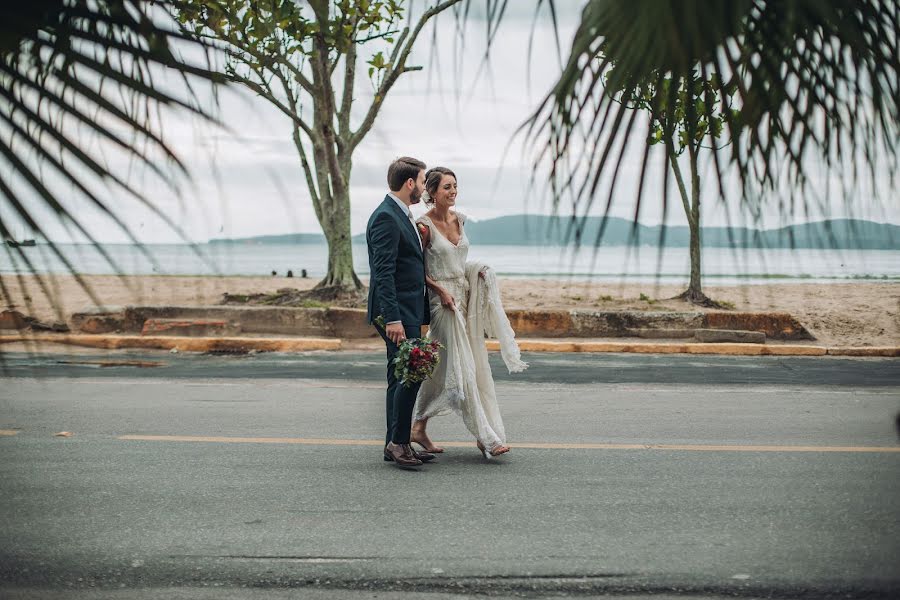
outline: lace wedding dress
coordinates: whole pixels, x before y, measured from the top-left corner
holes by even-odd
[[[444,347],[440,352],[440,360],[431,378],[425,380],[418,393],[415,414],[416,420],[455,412],[460,415],[469,431],[490,451],[507,442],[497,400],[485,343],[485,336],[498,338],[502,357],[510,373],[525,370],[528,364],[522,362],[512,329],[502,307],[496,276],[485,264],[467,261],[469,242],[464,229],[465,215],[456,212],[462,234],[456,246],[442,235],[426,215],[416,221],[430,229],[430,244],[425,250],[426,274],[453,296],[457,309],[451,310],[443,306],[437,294],[429,293],[431,321],[428,336],[442,343]],[[485,273],[484,278],[479,277],[480,271]]]

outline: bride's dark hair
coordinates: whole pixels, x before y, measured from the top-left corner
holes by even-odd
[[[430,205],[434,204],[433,196],[437,191],[443,176],[448,175],[452,176],[457,180],[455,173],[450,169],[443,167],[435,167],[427,170],[425,177],[425,188],[426,192],[422,199],[426,204]]]

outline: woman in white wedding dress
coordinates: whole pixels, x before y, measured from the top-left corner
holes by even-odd
[[[426,284],[430,291],[429,297],[431,318],[429,337],[442,343],[444,347],[440,352],[440,361],[431,378],[425,380],[418,393],[411,439],[427,451],[440,453],[445,450],[433,444],[425,430],[431,417],[455,412],[460,415],[485,458],[507,453],[506,436],[497,401],[485,344],[485,334],[500,340],[502,358],[510,372],[523,371],[528,365],[521,361],[518,347],[502,306],[496,277],[486,264],[467,262],[469,243],[464,230],[465,215],[450,210],[455,204],[457,193],[456,175],[449,169],[437,166],[426,173],[426,203],[432,207],[417,223],[425,254]]]

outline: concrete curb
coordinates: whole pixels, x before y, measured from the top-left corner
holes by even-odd
[[[828,349],[828,355],[839,356],[877,357],[900,357],[900,347],[832,347]]]
[[[222,337],[135,336],[98,335],[83,334],[79,335],[36,335],[0,336],[0,344],[15,342],[38,343],[54,343],[105,349],[159,349],[192,352],[299,352],[321,350],[340,350],[342,346],[341,340],[324,338],[268,338]]]
[[[742,355],[787,355],[822,356],[827,354],[827,347],[803,345],[765,346],[752,343],[670,343],[584,342],[565,342],[518,340],[521,351],[546,352],[565,352],[578,353],[582,352],[607,353],[685,354]],[[499,344],[493,340],[488,340],[487,344],[488,350],[499,350]]]
[[[32,343],[54,343],[105,349],[175,349],[188,352],[299,352],[323,350],[333,351],[344,349],[348,342],[334,338],[303,338],[197,337],[78,334],[72,335],[37,334],[33,335],[0,335],[0,344],[17,342]],[[528,352],[687,354],[730,355],[815,356],[900,357],[900,347],[832,347],[801,345],[763,345],[748,343],[675,343],[563,341],[520,339],[520,350]],[[487,349],[498,352],[500,346],[496,340],[487,340]]]

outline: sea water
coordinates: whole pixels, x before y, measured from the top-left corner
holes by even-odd
[[[0,274],[27,273],[68,273],[70,269],[82,274],[180,275],[267,276],[274,272],[283,277],[289,269],[298,278],[304,268],[311,279],[325,275],[328,254],[326,244],[292,244],[236,243],[207,245],[104,245],[105,255],[91,245],[59,244],[57,256],[46,244],[20,249],[30,265],[14,249],[0,249]],[[685,247],[659,249],[651,246],[590,247],[576,250],[571,247],[547,246],[472,245],[469,259],[486,262],[502,277],[674,283],[687,282],[689,270],[689,252]],[[702,274],[707,285],[730,285],[742,283],[760,283],[782,280],[789,282],[809,282],[871,280],[900,281],[900,250],[775,249],[707,247],[702,252]],[[366,245],[357,242],[353,247],[354,265],[361,278],[369,275]]]

